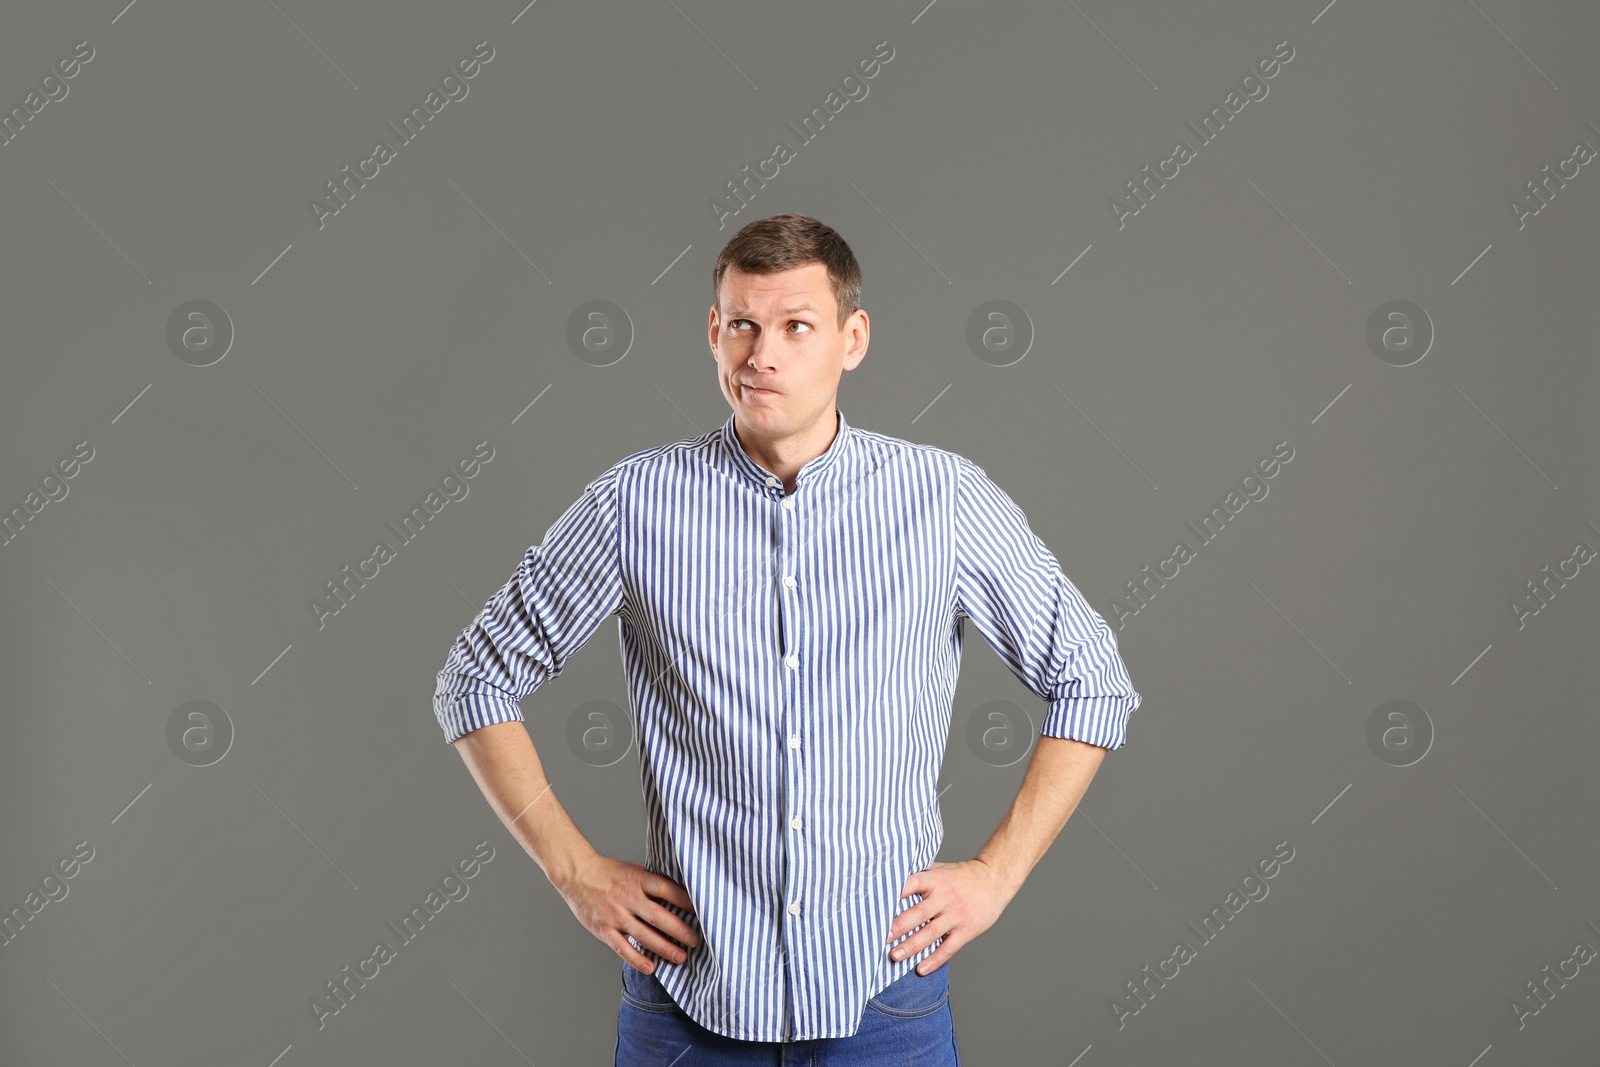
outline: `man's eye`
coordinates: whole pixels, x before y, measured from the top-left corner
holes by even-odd
[[[750,320],[740,319],[728,320],[726,325],[728,329],[737,331],[743,329],[747,326],[751,325]],[[813,332],[813,327],[808,323],[795,320],[790,323],[790,327],[804,327],[805,332]]]

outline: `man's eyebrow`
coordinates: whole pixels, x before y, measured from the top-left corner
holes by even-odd
[[[814,314],[818,313],[816,308],[808,304],[803,304],[781,310],[776,314],[783,315],[789,315],[804,311],[812,312]],[[730,317],[743,316],[750,314],[748,309],[741,307],[730,307],[727,312]]]

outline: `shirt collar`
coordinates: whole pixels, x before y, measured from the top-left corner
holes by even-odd
[[[744,450],[735,433],[735,415],[730,413],[719,434],[724,454],[735,470],[754,485],[759,491],[782,493],[782,480],[753,460]],[[796,490],[819,478],[841,458],[850,446],[852,431],[841,409],[836,404],[834,410],[837,415],[837,430],[833,440],[823,453],[805,462],[796,475]]]

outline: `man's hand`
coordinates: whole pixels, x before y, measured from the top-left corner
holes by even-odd
[[[699,936],[685,921],[657,901],[679,905],[693,913],[691,898],[683,886],[636,863],[594,854],[557,887],[572,911],[585,928],[643,974],[653,974],[657,965],[628,942],[628,934],[657,956],[681,964],[688,954],[682,946],[695,947],[701,942]]]
[[[917,974],[929,974],[994,924],[1019,888],[1005,881],[997,870],[980,859],[953,863],[936,861],[927,869],[909,875],[900,899],[918,892],[924,897],[917,905],[899,914],[892,924],[886,944],[925,923],[891,953],[894,960],[911,956],[942,936],[940,947],[916,966]]]

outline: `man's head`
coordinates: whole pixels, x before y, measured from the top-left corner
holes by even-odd
[[[712,276],[717,300],[710,309],[709,340],[718,365],[719,384],[740,426],[766,442],[802,437],[826,418],[827,435],[833,434],[833,412],[840,375],[860,364],[869,342],[868,314],[860,308],[860,268],[849,246],[831,227],[805,215],[784,214],[750,222],[729,240],[719,256]]]

